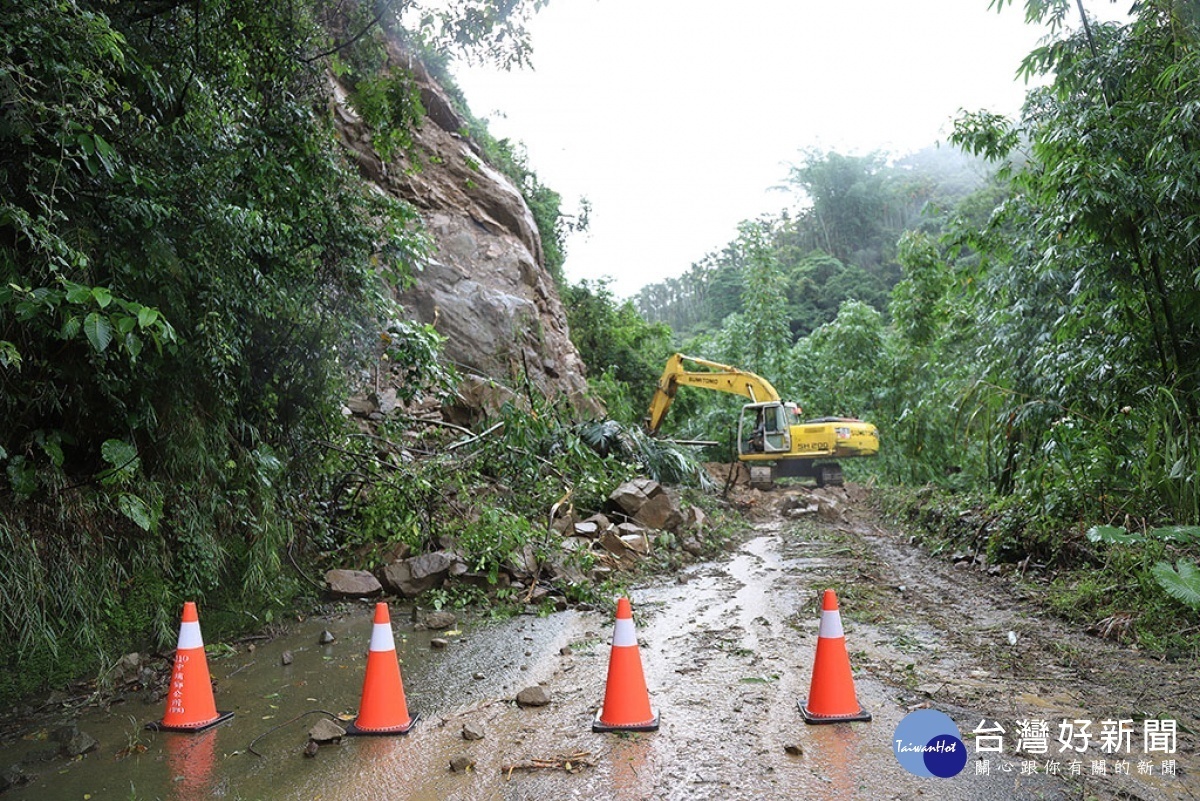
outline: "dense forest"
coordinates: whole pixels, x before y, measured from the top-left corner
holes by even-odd
[[[414,208],[369,187],[335,136],[330,76],[349,88],[349,102],[369,125],[380,156],[405,152],[425,112],[408,73],[385,70],[389,44],[400,41],[442,75],[455,57],[522,65],[530,52],[524,24],[539,4],[470,0],[449,4],[208,0],[137,3],[35,0],[4,5],[0,13],[0,468],[0,628],[6,641],[1,700],[109,667],[126,650],[171,643],[182,599],[202,599],[211,636],[261,625],[307,590],[324,565],[369,561],[374,550],[404,542],[419,550],[446,530],[433,525],[429,504],[474,474],[431,464],[422,475],[379,459],[372,441],[348,426],[341,409],[367,359],[384,359],[402,379],[401,400],[442,394],[454,386],[433,328],[405,321],[390,293],[405,286],[430,247]],[[480,145],[524,193],[542,231],[547,271],[560,271],[566,221],[557,213],[557,195],[539,183],[515,145],[493,141],[472,117]],[[486,569],[508,554],[501,544],[463,533],[464,551]],[[527,536],[531,523],[493,509],[494,539]],[[536,472],[510,481],[518,505],[536,491]],[[515,423],[507,429],[538,460],[536,434]],[[599,480],[627,469],[599,464],[585,469]]]
[[[842,302],[854,298],[885,312],[891,289],[902,276],[896,246],[905,230],[922,230],[936,235],[944,223],[946,215],[986,184],[991,169],[983,159],[967,156],[958,148],[934,146],[890,161],[883,153],[858,156],[808,150],[802,164],[792,167],[782,187],[801,200],[796,210],[762,222],[770,228],[773,256],[779,265],[793,339],[805,336],[821,325],[833,321]],[[637,310],[650,322],[666,322],[680,339],[717,330],[729,315],[743,310],[745,243],[739,239],[695,264],[682,276],[644,287],[633,299]]]
[[[812,414],[858,414],[882,430],[881,457],[846,466],[942,543],[962,542],[1053,576],[1052,605],[1083,620],[1134,609],[1145,647],[1184,649],[1200,604],[1200,80],[1195,4],[1166,0],[1136,2],[1131,24],[1082,24],[1070,0],[1027,0],[1024,13],[1054,34],[1022,66],[1045,83],[1030,92],[1019,120],[965,111],[944,146],[901,158],[808,151],[783,179],[798,201],[785,216],[744,221],[736,239],[677,278],[621,301],[602,280],[567,284],[561,271],[571,225],[515,143],[494,141],[468,111],[472,135],[527,196],[567,308],[573,337],[611,420],[584,420],[542,398],[502,410],[502,433],[477,440],[472,460],[382,458],[380,442],[400,441],[407,432],[384,425],[372,440],[348,428],[340,409],[365,354],[383,348],[413,397],[450,391],[454,371],[439,358],[437,332],[399,317],[387,287],[406,284],[428,245],[412,207],[369,190],[333,137],[327,74],[344,79],[381,152],[402,151],[424,112],[405,74],[382,72],[389,37],[421,53],[453,94],[454,57],[524,64],[531,46],[523,25],[543,2],[305,2],[32,0],[0,9],[0,518],[0,629],[7,642],[0,700],[101,671],[127,648],[171,641],[181,598],[204,598],[214,634],[260,625],[306,591],[305,571],[353,558],[365,565],[399,543],[418,552],[450,537],[486,575],[524,547],[551,548],[530,509],[548,510],[567,492],[581,508],[597,508],[608,489],[637,471],[679,480],[691,471],[687,457],[641,436],[637,428],[664,360],[675,349],[759,372]],[[667,421],[674,436],[725,441],[710,457],[725,459],[736,399],[682,392]]]

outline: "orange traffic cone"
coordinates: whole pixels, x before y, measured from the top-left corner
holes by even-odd
[[[387,603],[379,602],[376,607],[358,718],[347,729],[347,735],[378,735],[405,734],[412,728],[417,718],[409,714],[397,656]]]
[[[832,589],[827,589],[824,594],[818,641],[808,701],[799,706],[806,722],[811,724],[853,721],[871,721],[871,716],[857,701],[836,595]]]
[[[630,602],[627,598],[621,597],[618,602],[605,697],[602,708],[598,712],[592,724],[593,732],[622,731],[656,731],[659,727],[659,716],[651,707],[642,667]]]
[[[168,691],[166,712],[161,722],[147,724],[146,729],[191,732],[201,731],[233,717],[233,712],[217,712],[195,603],[189,601],[184,605],[173,669]]]

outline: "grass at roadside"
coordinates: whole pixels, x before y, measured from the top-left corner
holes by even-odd
[[[1171,597],[1155,575],[1155,564],[1197,558],[1197,546],[1144,537],[1128,543],[1096,541],[1088,536],[1088,526],[1078,522],[1037,518],[1005,499],[925,488],[877,488],[871,498],[879,511],[931,554],[954,561],[969,561],[976,567],[1025,586],[1032,598],[1040,598],[1046,608],[1090,633],[1173,659],[1200,658],[1200,612]]]

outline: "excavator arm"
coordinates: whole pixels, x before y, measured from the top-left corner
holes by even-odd
[[[669,358],[651,401],[646,426],[649,433],[656,433],[673,401],[678,386],[693,386],[745,396],[753,402],[780,401],[780,396],[770,382],[757,375],[734,367],[676,353]],[[685,362],[710,369],[704,371],[689,371],[684,369]]]

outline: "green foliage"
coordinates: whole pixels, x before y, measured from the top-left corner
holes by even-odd
[[[379,436],[352,438],[344,452],[343,471],[317,490],[322,498],[318,543],[329,564],[355,563],[374,567],[393,557],[402,543],[414,554],[447,548],[462,556],[470,570],[486,580],[488,596],[505,604],[511,600],[501,591],[500,572],[514,565],[525,571],[536,565],[567,564],[585,572],[593,566],[591,555],[563,552],[561,535],[550,526],[553,517],[572,510],[581,518],[604,509],[614,488],[636,475],[649,475],[665,482],[703,487],[708,480],[695,461],[676,447],[647,437],[638,429],[610,421],[579,423],[572,419],[569,410],[537,398],[531,411],[508,403],[482,433],[439,444],[441,429],[429,432],[426,440],[416,444],[406,435],[403,448],[396,442],[405,429],[385,425]],[[588,599],[605,588],[591,585],[563,588],[577,600]],[[409,447],[430,452],[417,460],[402,458]],[[451,603],[450,597],[438,594],[427,599],[432,603]]]
[[[390,161],[398,152],[409,150],[413,144],[413,132],[425,116],[418,87],[409,75],[397,68],[388,73],[378,73],[361,78],[355,82],[350,98],[351,103],[372,130],[372,144],[378,154],[386,161]]]
[[[809,150],[803,163],[790,168],[786,187],[796,192],[800,208],[782,213],[776,218],[744,223],[737,239],[693,264],[685,275],[644,287],[634,301],[647,320],[667,322],[680,340],[718,329],[730,315],[746,311],[748,271],[753,264],[748,255],[772,260],[784,274],[788,306],[785,316],[793,337],[805,335],[833,319],[843,301],[858,299],[884,312],[888,304],[888,292],[900,277],[896,242],[906,229],[937,233],[955,206],[986,182],[980,159],[953,148],[930,148],[895,160],[878,153],[863,158]],[[746,225],[770,230],[769,237],[748,250]]]
[[[1167,562],[1158,562],[1151,568],[1151,572],[1167,594],[1189,607],[1196,612],[1200,612],[1200,571],[1194,563],[1181,559],[1173,567]]]
[[[489,507],[482,510],[476,520],[470,521],[454,532],[456,542],[467,560],[469,569],[485,575],[492,586],[497,585],[500,569],[528,546],[539,544],[545,527],[539,528],[527,517],[502,508]]]
[[[734,362],[744,369],[766,375],[776,374],[784,359],[784,355],[791,342],[791,335],[786,315],[786,297],[784,289],[784,276],[771,246],[771,230],[769,222],[759,221],[754,223],[742,223],[739,227],[738,247],[743,251],[745,289],[743,295],[745,332],[742,349],[745,358]]]
[[[583,441],[603,457],[617,456],[636,465],[640,473],[666,484],[711,488],[711,481],[707,473],[691,454],[670,443],[648,436],[640,427],[623,425],[610,419],[580,426],[579,432]]]
[[[987,472],[998,491],[1030,494],[1048,513],[1067,518],[1121,511],[1154,519],[1198,520],[1196,445],[1199,294],[1192,269],[1197,241],[1194,210],[1200,184],[1182,176],[1194,176],[1194,119],[1180,111],[1196,103],[1196,83],[1179,77],[1197,62],[1195,29],[1172,18],[1167,4],[1145,3],[1130,26],[1099,25],[1041,46],[1025,60],[1027,74],[1053,74],[1053,84],[1030,94],[1020,125],[982,113],[963,118],[954,139],[975,152],[1010,161],[1012,197],[998,208],[986,228],[963,239],[990,260],[975,277],[980,366],[989,390],[975,396],[979,417],[987,417],[993,460]],[[1027,16],[1062,26],[1068,3],[1027,4]],[[1020,143],[1028,143],[1025,154],[1013,153]]]
[[[56,682],[138,642],[169,642],[182,598],[232,599],[248,610],[288,599],[296,587],[281,571],[281,554],[308,534],[323,487],[345,471],[342,452],[315,446],[342,441],[345,382],[373,356],[396,376],[409,397],[442,377],[434,332],[397,318],[386,283],[402,287],[427,244],[412,207],[369,190],[338,144],[328,109],[326,66],[353,79],[353,101],[375,129],[375,144],[384,154],[406,146],[423,110],[407,75],[377,73],[387,54],[381,28],[396,22],[368,4],[160,2],[148,6],[79,0],[32,0],[0,9],[0,176],[6,189],[0,201],[0,560],[0,633],[16,645],[5,659],[1,698]],[[522,25],[538,2],[507,4],[470,0],[432,13],[460,47],[524,54],[527,46]]]
[[[1085,535],[1090,542],[1098,543],[1124,545],[1136,544],[1154,540],[1188,544],[1200,544],[1200,526],[1169,526],[1152,528],[1144,532],[1138,531],[1129,532],[1124,526],[1103,525],[1090,527]]]
[[[663,364],[671,352],[670,331],[664,324],[647,324],[630,301],[618,302],[605,280],[592,283],[585,280],[562,290],[572,340],[591,374],[589,384],[606,404],[610,418],[633,424],[644,416]]]
[[[796,366],[788,372],[788,381],[777,384],[780,392],[800,403],[810,415],[866,416],[866,411],[874,406],[874,397],[882,370],[885,328],[882,315],[876,310],[859,301],[848,301],[842,305],[835,320],[817,329],[809,336],[796,344],[792,356]]]
[[[460,58],[472,63],[493,63],[507,70],[517,66],[529,66],[531,44],[526,26],[533,15],[547,4],[549,0],[449,0],[445,2],[404,4],[395,8],[395,14],[407,13],[419,18],[418,23],[403,33],[430,51],[456,54]]]

